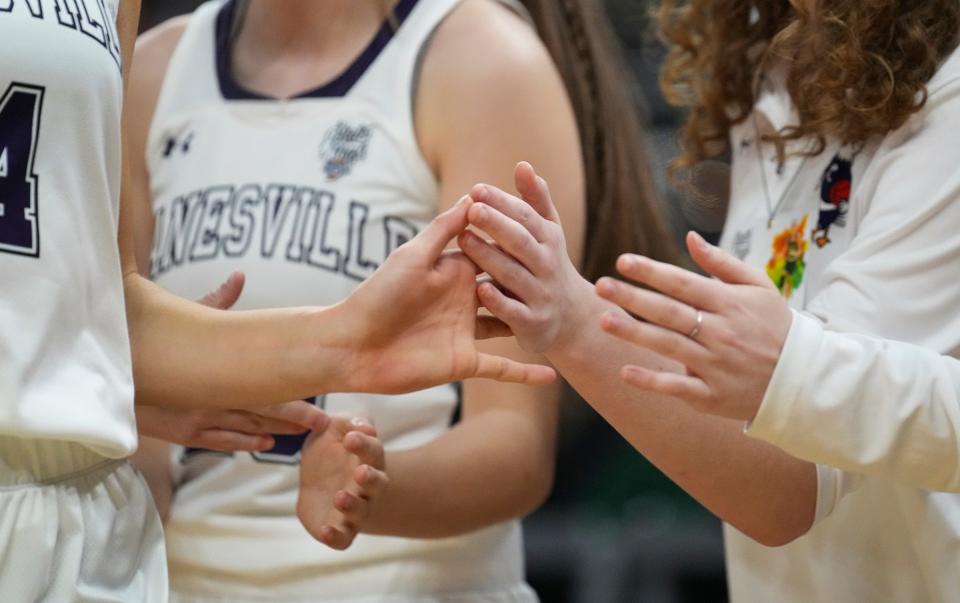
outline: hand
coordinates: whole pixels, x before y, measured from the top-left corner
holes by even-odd
[[[322,432],[313,432],[302,450],[300,472],[300,487],[296,511],[301,522],[314,538],[335,550],[343,550],[349,547],[360,531],[374,501],[387,487],[389,481],[385,472],[385,456],[382,444],[377,437],[377,432],[370,424],[361,419],[339,416],[333,418],[329,428]]]
[[[439,216],[415,238],[392,253],[376,273],[359,286],[338,308],[343,314],[344,346],[350,351],[347,390],[386,393],[401,393],[470,378],[488,378],[502,381],[535,384],[549,383],[557,377],[553,369],[544,366],[523,364],[506,358],[480,353],[476,346],[476,339],[509,335],[509,329],[495,318],[477,316],[476,267],[459,251],[443,251],[447,244],[467,226],[467,213],[473,201],[467,197]]]
[[[571,333],[582,326],[583,317],[578,314],[594,299],[591,285],[582,278],[568,256],[563,231],[546,182],[526,163],[519,163],[515,174],[516,186],[523,201],[492,186],[478,185],[470,194],[475,203],[467,215],[471,223],[494,238],[495,245],[485,241],[469,230],[460,235],[459,242],[465,254],[495,281],[480,284],[477,291],[480,302],[495,316],[508,325],[523,349],[533,353],[545,353],[569,340]]]
[[[257,411],[235,410],[183,410],[140,405],[136,410],[137,428],[141,435],[189,447],[228,452],[239,451],[267,451],[275,446],[273,435],[292,434],[302,434],[308,430],[323,431],[329,422],[327,415],[314,405],[303,401],[294,401],[263,408]]]
[[[644,323],[619,314],[607,313],[601,320],[602,329],[612,334],[686,365],[687,375],[657,372],[637,366],[624,366],[621,378],[635,387],[680,398],[699,410],[728,418],[751,420],[756,416],[772,376],[792,321],[792,312],[767,276],[708,243],[694,232],[687,236],[688,248],[696,264],[719,280],[710,279],[679,268],[638,256],[624,255],[618,260],[618,269],[624,276],[652,287],[661,293],[638,288],[607,278],[597,281],[598,294],[650,322]],[[698,309],[703,317],[698,326]]]
[[[290,434],[300,434],[310,429],[321,431],[326,428],[328,419],[324,412],[315,406],[304,401],[293,401],[252,411],[242,410],[182,410],[138,405],[136,412],[138,431],[142,435],[190,447],[229,452],[236,451],[264,451],[272,449],[275,444],[273,435]],[[198,300],[201,304],[220,309],[228,309],[234,305],[242,292],[245,280],[242,272],[234,272],[221,285]]]
[[[222,310],[228,310],[237,302],[242,293],[245,283],[245,273],[238,271],[233,271],[228,278],[215,289],[211,290],[200,298],[196,300],[196,302],[209,307]]]

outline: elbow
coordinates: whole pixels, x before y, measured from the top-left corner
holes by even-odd
[[[555,475],[554,462],[550,462],[532,466],[530,470],[526,471],[521,483],[524,483],[524,491],[517,501],[522,501],[518,515],[524,516],[534,512],[546,502],[553,490]]]
[[[772,548],[777,548],[789,545],[809,532],[813,523],[813,517],[811,515],[798,517],[794,516],[778,517],[772,518],[764,523],[747,527],[740,530],[746,535],[761,545]]]
[[[748,534],[751,538],[761,545],[772,548],[779,548],[790,544],[805,534],[807,530],[778,530],[777,529],[760,531],[753,534]]]

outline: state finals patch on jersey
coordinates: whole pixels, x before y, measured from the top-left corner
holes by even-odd
[[[329,181],[334,181],[349,174],[355,165],[366,158],[369,145],[373,132],[371,126],[362,124],[353,126],[343,121],[341,121],[328,130],[320,146],[320,157],[323,164],[323,169]]]

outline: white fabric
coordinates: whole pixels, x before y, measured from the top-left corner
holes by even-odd
[[[858,150],[829,145],[818,157],[791,156],[779,171],[773,148],[757,145],[758,135],[796,122],[787,95],[774,77],[765,87],[752,117],[731,132],[734,155],[731,203],[722,245],[755,266],[766,267],[775,283],[782,285],[793,309],[808,312],[832,331],[860,333],[918,344],[934,352],[955,355],[960,351],[960,237],[960,147],[954,140],[960,128],[960,54],[954,52],[929,84],[930,97],[924,109],[898,130]],[[927,492],[880,477],[867,477],[822,464],[818,468],[820,493],[815,524],[807,535],[780,549],[764,548],[727,526],[726,531],[730,593],[734,601],[874,601],[957,600],[960,594],[960,499],[953,494]],[[882,439],[897,416],[884,415],[897,400],[863,400],[869,414],[860,429],[879,428],[869,436]],[[838,426],[807,420],[795,437],[855,437]],[[844,362],[844,356],[829,356],[831,348],[805,347],[797,352],[824,366]],[[791,280],[779,270],[773,243],[778,234],[793,231],[793,245],[784,245],[781,265],[795,275]],[[830,388],[843,380],[839,378],[803,384],[829,401],[836,395]],[[822,227],[837,211],[849,191],[849,204],[842,219]],[[829,194],[821,195],[825,177],[830,181]],[[763,417],[752,429],[763,429]],[[841,180],[853,183],[847,191]]]
[[[4,289],[0,304],[0,434],[81,442],[107,456],[121,459],[136,448],[131,364],[117,243],[120,164],[120,120],[122,85],[115,17],[116,3],[91,0],[63,3],[0,0],[0,169],[0,279]]]
[[[225,98],[217,76],[215,22],[223,3],[209,3],[196,10],[174,53],[159,98],[146,152],[156,224],[151,270],[159,284],[185,297],[200,296],[237,268],[247,273],[247,286],[237,308],[334,304],[345,298],[396,247],[426,225],[440,207],[438,184],[420,151],[413,124],[412,85],[417,61],[426,41],[459,0],[420,0],[385,48],[345,95],[303,96],[283,101]],[[462,601],[532,601],[536,598],[524,584],[521,529],[515,520],[456,538],[421,540],[360,535],[347,552],[332,551],[312,539],[295,517],[299,453],[296,447],[288,454],[174,454],[180,481],[166,530],[173,589],[181,600],[258,600],[313,601],[378,600],[427,602],[458,595]],[[458,406],[458,388],[447,385],[403,396],[329,393],[319,401],[329,411],[371,416],[388,451],[423,446],[448,430]]]
[[[29,602],[166,603],[168,589],[166,565],[161,524],[146,484],[126,461],[101,457],[78,444],[0,438],[0,541],[3,545],[0,555],[0,602]]]
[[[960,360],[915,345],[852,334],[829,332],[814,318],[797,312],[760,410],[747,433],[777,446],[799,458],[865,474],[873,474],[931,490],[960,491]]]
[[[511,588],[489,593],[468,592],[464,593],[446,592],[440,594],[415,596],[399,594],[384,594],[372,596],[363,596],[357,597],[347,596],[336,599],[342,603],[528,603],[536,600],[536,595],[529,586],[522,584]],[[238,600],[231,596],[209,596],[187,595],[173,593],[170,599],[171,603],[238,603]],[[277,600],[268,596],[257,600],[247,599],[239,603],[267,603]],[[291,600],[298,602],[316,601],[315,599],[305,598]]]

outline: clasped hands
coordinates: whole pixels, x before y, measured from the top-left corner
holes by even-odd
[[[679,398],[701,411],[746,420],[756,415],[793,317],[765,274],[754,270],[692,234],[687,241],[693,259],[716,280],[632,254],[621,257],[617,268],[624,276],[649,286],[649,290],[604,277],[595,286],[583,279],[568,257],[562,228],[546,182],[525,162],[516,169],[517,197],[491,186],[480,185],[398,250],[345,300],[333,308],[341,318],[345,391],[401,393],[473,377],[534,384],[551,382],[557,376],[553,369],[479,352],[476,340],[513,335],[525,350],[549,356],[600,330],[680,363],[684,372],[658,372],[642,366],[623,366],[620,374],[626,386]],[[180,443],[224,450],[266,450],[273,446],[272,434],[313,432],[302,454],[299,517],[313,537],[336,549],[348,548],[388,483],[382,445],[370,423],[346,417],[329,417],[307,402],[292,402],[255,411],[173,411],[140,407],[138,411],[141,433]],[[242,289],[242,275],[235,275],[202,302],[215,307],[230,308]],[[493,240],[482,237],[467,227],[473,225]],[[455,237],[461,249],[446,249]]]

